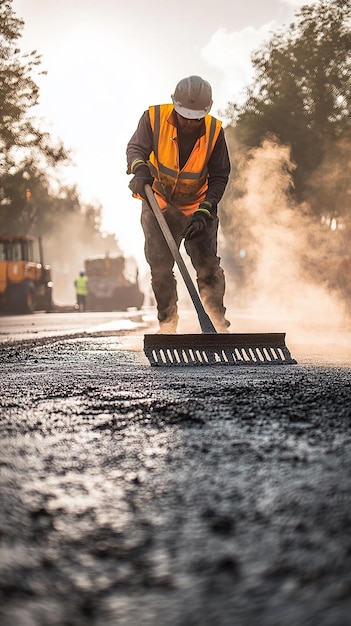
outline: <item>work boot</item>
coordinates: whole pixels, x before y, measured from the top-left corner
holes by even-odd
[[[175,317],[167,319],[159,322],[159,326],[160,326],[158,333],[159,334],[176,334],[177,330],[178,318],[178,316]]]
[[[228,321],[225,317],[219,318],[221,319],[216,318],[212,320],[215,327],[218,333],[225,333],[229,332],[228,329],[231,324],[229,320]]]

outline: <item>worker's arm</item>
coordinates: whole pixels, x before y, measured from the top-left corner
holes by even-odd
[[[209,219],[217,214],[217,206],[223,195],[228,182],[231,168],[228,151],[223,129],[221,129],[210,159],[208,165],[208,187],[204,201],[201,202],[198,208],[192,216],[188,227],[185,234],[186,241],[199,237],[205,229]]]
[[[228,182],[231,169],[230,159],[223,129],[221,128],[219,135],[210,159],[208,163],[208,170],[209,174],[208,179],[208,188],[205,200],[210,203],[214,209],[220,201],[225,191]]]
[[[150,123],[149,111],[145,111],[140,119],[136,130],[127,144],[126,157],[127,155],[127,174],[135,174],[135,170],[140,162],[147,162],[153,149],[153,135]]]

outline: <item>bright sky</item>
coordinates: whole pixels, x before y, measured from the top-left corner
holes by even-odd
[[[140,262],[144,260],[142,231],[139,223],[140,202],[132,198],[128,186],[125,155],[126,145],[143,111],[151,104],[168,102],[179,79],[192,74],[200,75],[212,84],[214,104],[211,113],[218,117],[228,102],[236,100],[251,77],[250,54],[277,28],[291,22],[297,8],[313,2],[309,0],[220,0],[218,5],[211,0],[178,0],[173,3],[162,0],[74,0],[13,0],[13,10],[25,23],[20,48],[23,53],[37,50],[42,56],[42,69],[49,73],[37,81],[40,87],[40,105],[36,113],[53,137],[62,139],[65,146],[72,149],[75,166],[68,174],[68,182],[77,183],[83,202],[100,202],[103,207],[103,230],[115,233],[124,253],[133,256]]]

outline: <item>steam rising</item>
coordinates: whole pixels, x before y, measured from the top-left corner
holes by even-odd
[[[308,214],[308,207],[298,206],[294,203],[291,193],[293,182],[292,176],[295,166],[292,162],[289,146],[280,144],[273,136],[262,142],[261,146],[250,151],[241,158],[237,165],[237,176],[233,182],[236,198],[226,200],[223,233],[225,255],[227,259],[234,248],[236,261],[233,279],[227,271],[227,305],[234,316],[239,311],[260,321],[258,331],[281,331],[282,325],[294,328],[314,329],[319,325],[328,328],[339,328],[346,321],[343,307],[324,285],[314,281],[308,270],[317,255],[319,259],[327,258],[327,250],[323,251],[323,243],[318,228]]]

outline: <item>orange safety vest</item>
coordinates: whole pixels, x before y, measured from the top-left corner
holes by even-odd
[[[150,122],[153,133],[153,144],[154,148],[149,158],[149,165],[151,173],[154,177],[153,189],[161,209],[165,208],[168,203],[176,206],[184,215],[191,215],[198,207],[199,203],[205,199],[208,183],[208,170],[207,165],[212,153],[221,128],[222,122],[207,114],[205,120],[205,134],[198,138],[190,155],[184,167],[180,170],[179,163],[179,156],[177,140],[177,129],[172,118],[173,104],[164,104],[149,107]]]

